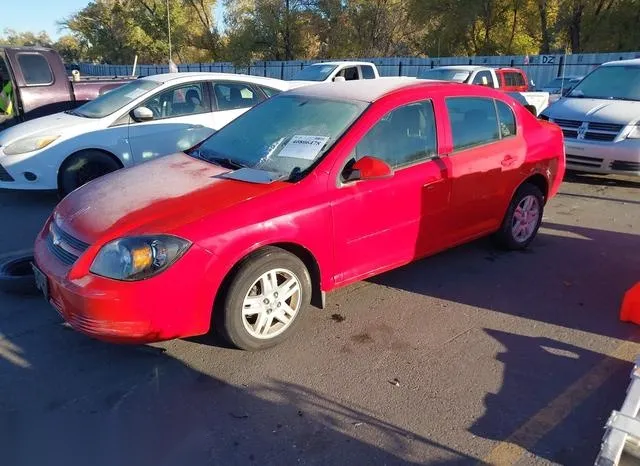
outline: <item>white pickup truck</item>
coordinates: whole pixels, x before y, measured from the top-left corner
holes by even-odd
[[[420,72],[417,78],[449,81],[486,86],[501,89],[525,105],[535,107],[537,116],[549,105],[550,94],[546,92],[530,92],[525,90],[529,87],[526,76],[523,71],[516,68],[501,68],[497,69],[483,66],[463,65],[461,66],[444,66]]]
[[[297,72],[292,78],[291,82],[292,86],[342,80],[346,81],[364,79],[376,79],[380,77],[378,70],[374,64],[369,62],[344,61],[315,63],[304,68]]]

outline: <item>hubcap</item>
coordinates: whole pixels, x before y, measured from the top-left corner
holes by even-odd
[[[540,205],[537,197],[531,195],[527,195],[519,202],[514,212],[512,220],[512,234],[515,240],[521,243],[523,243],[531,238],[539,221],[540,215]]]
[[[244,327],[251,336],[260,339],[268,339],[273,338],[285,331],[291,324],[295,318],[301,306],[301,287],[300,282],[294,273],[289,270],[278,268],[269,271],[263,274],[253,283],[245,297],[242,310],[242,319]]]

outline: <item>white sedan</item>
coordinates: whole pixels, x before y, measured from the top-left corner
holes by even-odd
[[[256,104],[293,86],[282,80],[243,75],[215,73],[172,73],[145,77],[115,89],[75,109],[22,123],[0,133],[0,188],[39,190],[57,189],[64,195],[86,182],[110,172],[192,147]]]

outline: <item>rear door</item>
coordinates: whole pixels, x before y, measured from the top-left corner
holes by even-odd
[[[508,105],[501,101],[483,97],[465,97],[447,97],[446,104],[451,129],[452,151],[447,158],[452,180],[451,201],[451,228],[455,235],[455,241],[459,242],[497,229],[501,222],[505,212],[505,206],[512,192],[519,168],[524,161],[526,148],[522,137],[518,130],[513,110]]]
[[[140,105],[150,109],[154,114],[154,120],[143,122],[132,122],[129,126],[129,142],[134,162],[137,163],[188,149],[213,133],[215,124],[212,114],[212,109],[208,82],[202,81],[177,85],[157,92]]]
[[[235,81],[212,81],[213,91],[213,96],[214,112],[212,116],[212,128],[218,130],[234,119],[265,99],[266,89],[263,93],[258,87],[250,83]]]

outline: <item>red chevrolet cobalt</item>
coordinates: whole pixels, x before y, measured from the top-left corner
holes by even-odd
[[[57,207],[36,240],[34,268],[37,282],[48,300],[73,328],[100,339],[117,342],[150,342],[207,333],[212,326],[240,349],[254,350],[272,346],[290,335],[302,320],[309,304],[322,306],[326,292],[491,233],[506,249],[523,249],[534,239],[542,219],[544,205],[557,191],[566,168],[561,129],[536,118],[506,94],[483,87],[395,78],[314,85],[283,93],[252,109],[188,152],[172,155],[100,178],[71,193]]]

